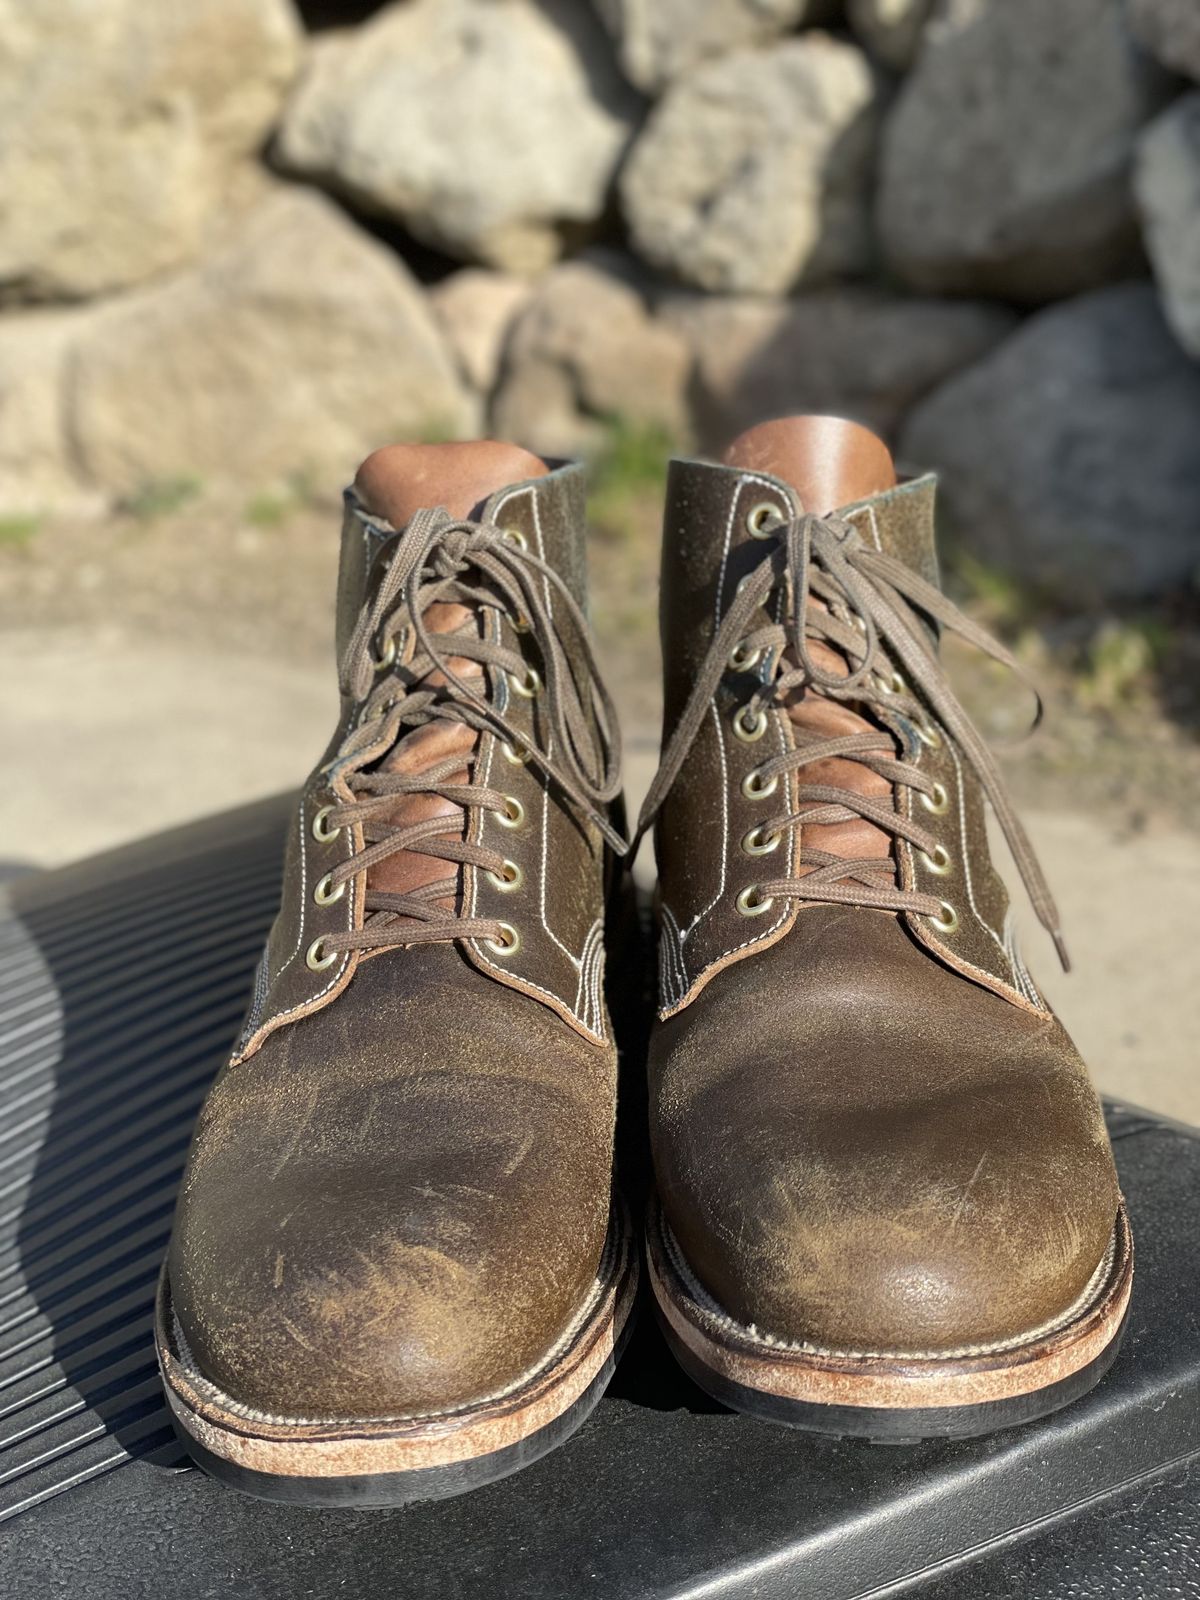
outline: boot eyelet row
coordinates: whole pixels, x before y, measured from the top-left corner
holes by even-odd
[[[521,938],[517,929],[511,923],[503,922],[499,924],[502,936],[500,940],[486,939],[482,941],[485,946],[495,954],[499,956],[512,956],[521,948]]]
[[[306,964],[312,971],[321,971],[332,965],[338,958],[337,952],[326,949],[324,936],[320,936],[311,943],[306,952]]]
[[[319,905],[327,905],[341,900],[345,893],[348,880],[344,880],[335,887],[331,887],[332,873],[328,873],[319,880],[314,889],[313,894],[314,902]]]
[[[381,655],[374,657],[374,667],[376,672],[382,672],[390,668],[395,664],[398,654],[398,643],[395,636],[390,636]]]
[[[873,680],[878,692],[885,696],[898,696],[907,693],[907,683],[900,673],[893,671],[888,677],[878,674],[873,674]]]
[[[736,646],[728,657],[728,665],[730,669],[736,672],[748,671],[757,665],[762,657],[762,649],[748,650],[743,641]]]
[[[931,926],[943,934],[952,934],[959,927],[959,917],[955,908],[946,901],[941,901],[940,915],[928,917]]]
[[[503,798],[504,810],[495,813],[496,820],[501,826],[512,829],[519,829],[524,823],[526,814],[524,805],[518,798],[506,794]]]
[[[760,502],[752,507],[746,518],[746,528],[751,537],[759,540],[769,538],[783,523],[784,517],[778,506],[772,502]]]
[[[774,903],[774,896],[763,897],[758,885],[751,885],[739,893],[735,902],[737,911],[744,917],[750,918],[762,915],[770,911]]]
[[[949,853],[942,844],[938,844],[932,855],[921,851],[921,859],[927,871],[939,876],[946,876],[952,871],[953,863]]]
[[[756,768],[749,771],[742,781],[741,788],[743,794],[747,799],[754,800],[765,799],[774,795],[778,787],[778,776],[773,776],[764,783],[757,768]]]
[[[311,832],[313,839],[322,844],[330,842],[338,837],[342,831],[341,827],[328,827],[327,822],[328,817],[335,808],[331,805],[324,805],[316,812],[311,822]]]
[[[528,666],[522,678],[512,673],[508,675],[509,684],[513,692],[523,698],[532,699],[539,693],[541,686],[540,676],[534,666]]]
[[[920,801],[924,808],[933,814],[939,816],[944,815],[948,809],[950,797],[946,788],[941,782],[935,782],[931,792],[927,793],[922,791],[920,795]]]
[[[941,732],[929,722],[915,723],[915,730],[920,740],[928,747],[932,749],[940,749],[944,743]]]
[[[736,713],[732,720],[733,732],[742,742],[751,743],[760,739],[766,732],[768,721],[766,711],[760,708],[747,722],[748,706]]]
[[[741,846],[743,853],[752,856],[760,856],[772,853],[781,842],[781,834],[777,831],[765,835],[761,826],[751,829],[742,837]]]
[[[527,748],[522,745],[513,745],[506,741],[500,741],[500,750],[505,760],[510,764],[516,766],[524,766],[530,758],[530,753]]]
[[[488,870],[485,875],[497,889],[504,893],[514,892],[522,887],[524,880],[524,872],[520,865],[510,859],[505,859],[499,871]]]

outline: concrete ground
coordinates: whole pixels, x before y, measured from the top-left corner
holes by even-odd
[[[10,628],[0,642],[0,722],[7,754],[0,792],[0,872],[6,874],[64,862],[184,821],[298,784],[325,743],[336,702],[334,672],[322,650],[207,648],[197,638],[139,637],[91,623],[84,627]],[[1186,1120],[1200,1122],[1200,956],[1200,834],[1153,816],[1135,826],[1125,814],[1040,799],[1025,818],[1060,904],[1076,970],[1065,978],[1018,890],[1014,896],[1032,965],[1105,1091]],[[639,799],[653,770],[654,742],[641,705],[627,736],[630,797]]]

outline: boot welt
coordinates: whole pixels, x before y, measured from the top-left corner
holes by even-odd
[[[446,1412],[407,1417],[357,1420],[292,1419],[255,1413],[235,1402],[198,1372],[178,1332],[165,1268],[161,1279],[156,1314],[156,1336],[161,1372],[175,1429],[192,1458],[214,1476],[257,1498],[307,1506],[385,1507],[452,1496],[503,1477],[540,1458],[579,1428],[602,1396],[631,1329],[638,1274],[637,1255],[627,1215],[616,1210],[593,1290],[573,1322],[543,1362],[501,1395]]]
[[[1084,1295],[1056,1325],[1032,1333],[1026,1340],[944,1354],[835,1351],[773,1338],[740,1324],[724,1313],[689,1270],[655,1199],[647,1227],[648,1274],[659,1320],[672,1352],[693,1380],[721,1403],[760,1418],[815,1432],[894,1443],[916,1442],[927,1438],[974,1437],[1050,1414],[1089,1391],[1108,1370],[1119,1350],[1128,1310],[1134,1251],[1125,1206],[1121,1203],[1108,1252]]]

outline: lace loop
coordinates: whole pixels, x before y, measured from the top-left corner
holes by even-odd
[[[937,589],[896,558],[868,547],[853,524],[835,516],[823,518],[806,514],[780,523],[763,558],[741,582],[711,643],[687,703],[666,747],[639,817],[633,849],[648,830],[676,780],[736,646],[767,651],[771,676],[757,688],[740,713],[753,715],[797,689],[810,689],[835,701],[855,701],[913,718],[920,732],[926,702],[974,771],[1000,823],[1037,916],[1052,937],[1065,970],[1070,966],[1053,897],[991,753],[954,694],[931,644],[926,619],[957,634],[1016,674],[1036,699],[1035,727],[1042,717],[1042,699],[1021,664]],[[896,862],[890,857],[868,860],[843,858],[804,846],[800,858],[804,876],[760,883],[759,894],[938,915],[939,898],[895,887]],[[855,760],[884,778],[933,798],[938,788],[912,761],[899,760],[888,744],[894,736],[882,729],[830,739],[800,729],[795,749],[764,760],[757,769],[762,783],[831,757]],[[799,788],[800,811],[764,822],[766,830],[862,819],[930,854],[937,842],[926,829],[891,806],[848,789],[809,785]],[[785,596],[785,624],[752,626],[755,616],[776,592]],[[821,663],[811,645],[815,640],[836,651],[846,666],[844,673]],[[903,669],[898,682],[893,660]]]

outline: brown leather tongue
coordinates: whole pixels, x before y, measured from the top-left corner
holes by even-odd
[[[821,416],[799,416],[758,424],[735,439],[722,458],[726,465],[770,474],[788,483],[799,497],[801,509],[820,516],[891,488],[898,482],[893,460],[885,444],[867,428],[845,419]],[[803,845],[845,858],[872,859],[890,856],[893,848],[891,837],[867,821],[855,819],[839,823],[810,825],[803,830]],[[876,726],[847,706],[809,690],[790,695],[786,706],[795,727],[826,738],[858,733]],[[891,784],[857,762],[835,757],[801,768],[799,783],[838,787],[886,800],[891,793]],[[813,657],[824,668],[845,674],[849,669],[840,654],[818,641],[809,641]],[[891,753],[890,735],[881,738],[881,748]]]
[[[820,516],[895,486],[898,478],[888,446],[866,427],[842,418],[821,416],[796,416],[762,423],[741,434],[727,449],[722,459],[726,465],[771,474],[792,485],[801,500],[801,509]]]
[[[442,506],[455,518],[476,515],[489,496],[511,484],[547,475],[548,464],[520,447],[494,440],[432,444],[398,444],[377,450],[361,465],[354,484],[366,507],[396,528],[403,528],[418,510]],[[379,765],[384,770],[418,774],[452,754],[470,755],[478,738],[470,728],[440,720],[409,731]],[[405,851],[377,863],[368,873],[370,889],[401,895],[456,873],[454,865],[415,851]],[[400,800],[388,820],[399,827],[443,815],[456,821],[447,836],[462,837],[461,812],[450,802],[434,794],[416,794]],[[429,607],[423,619],[430,634],[454,632],[470,620],[471,612],[459,604],[440,602]],[[482,676],[480,665],[451,656],[450,666],[465,678]],[[448,782],[465,784],[470,776],[465,765]],[[438,903],[453,907],[453,896]]]
[[[470,517],[490,495],[511,484],[548,474],[547,463],[518,446],[494,440],[429,444],[397,444],[377,450],[364,461],[355,478],[355,489],[371,511],[399,529],[419,510],[443,505],[453,517]]]

